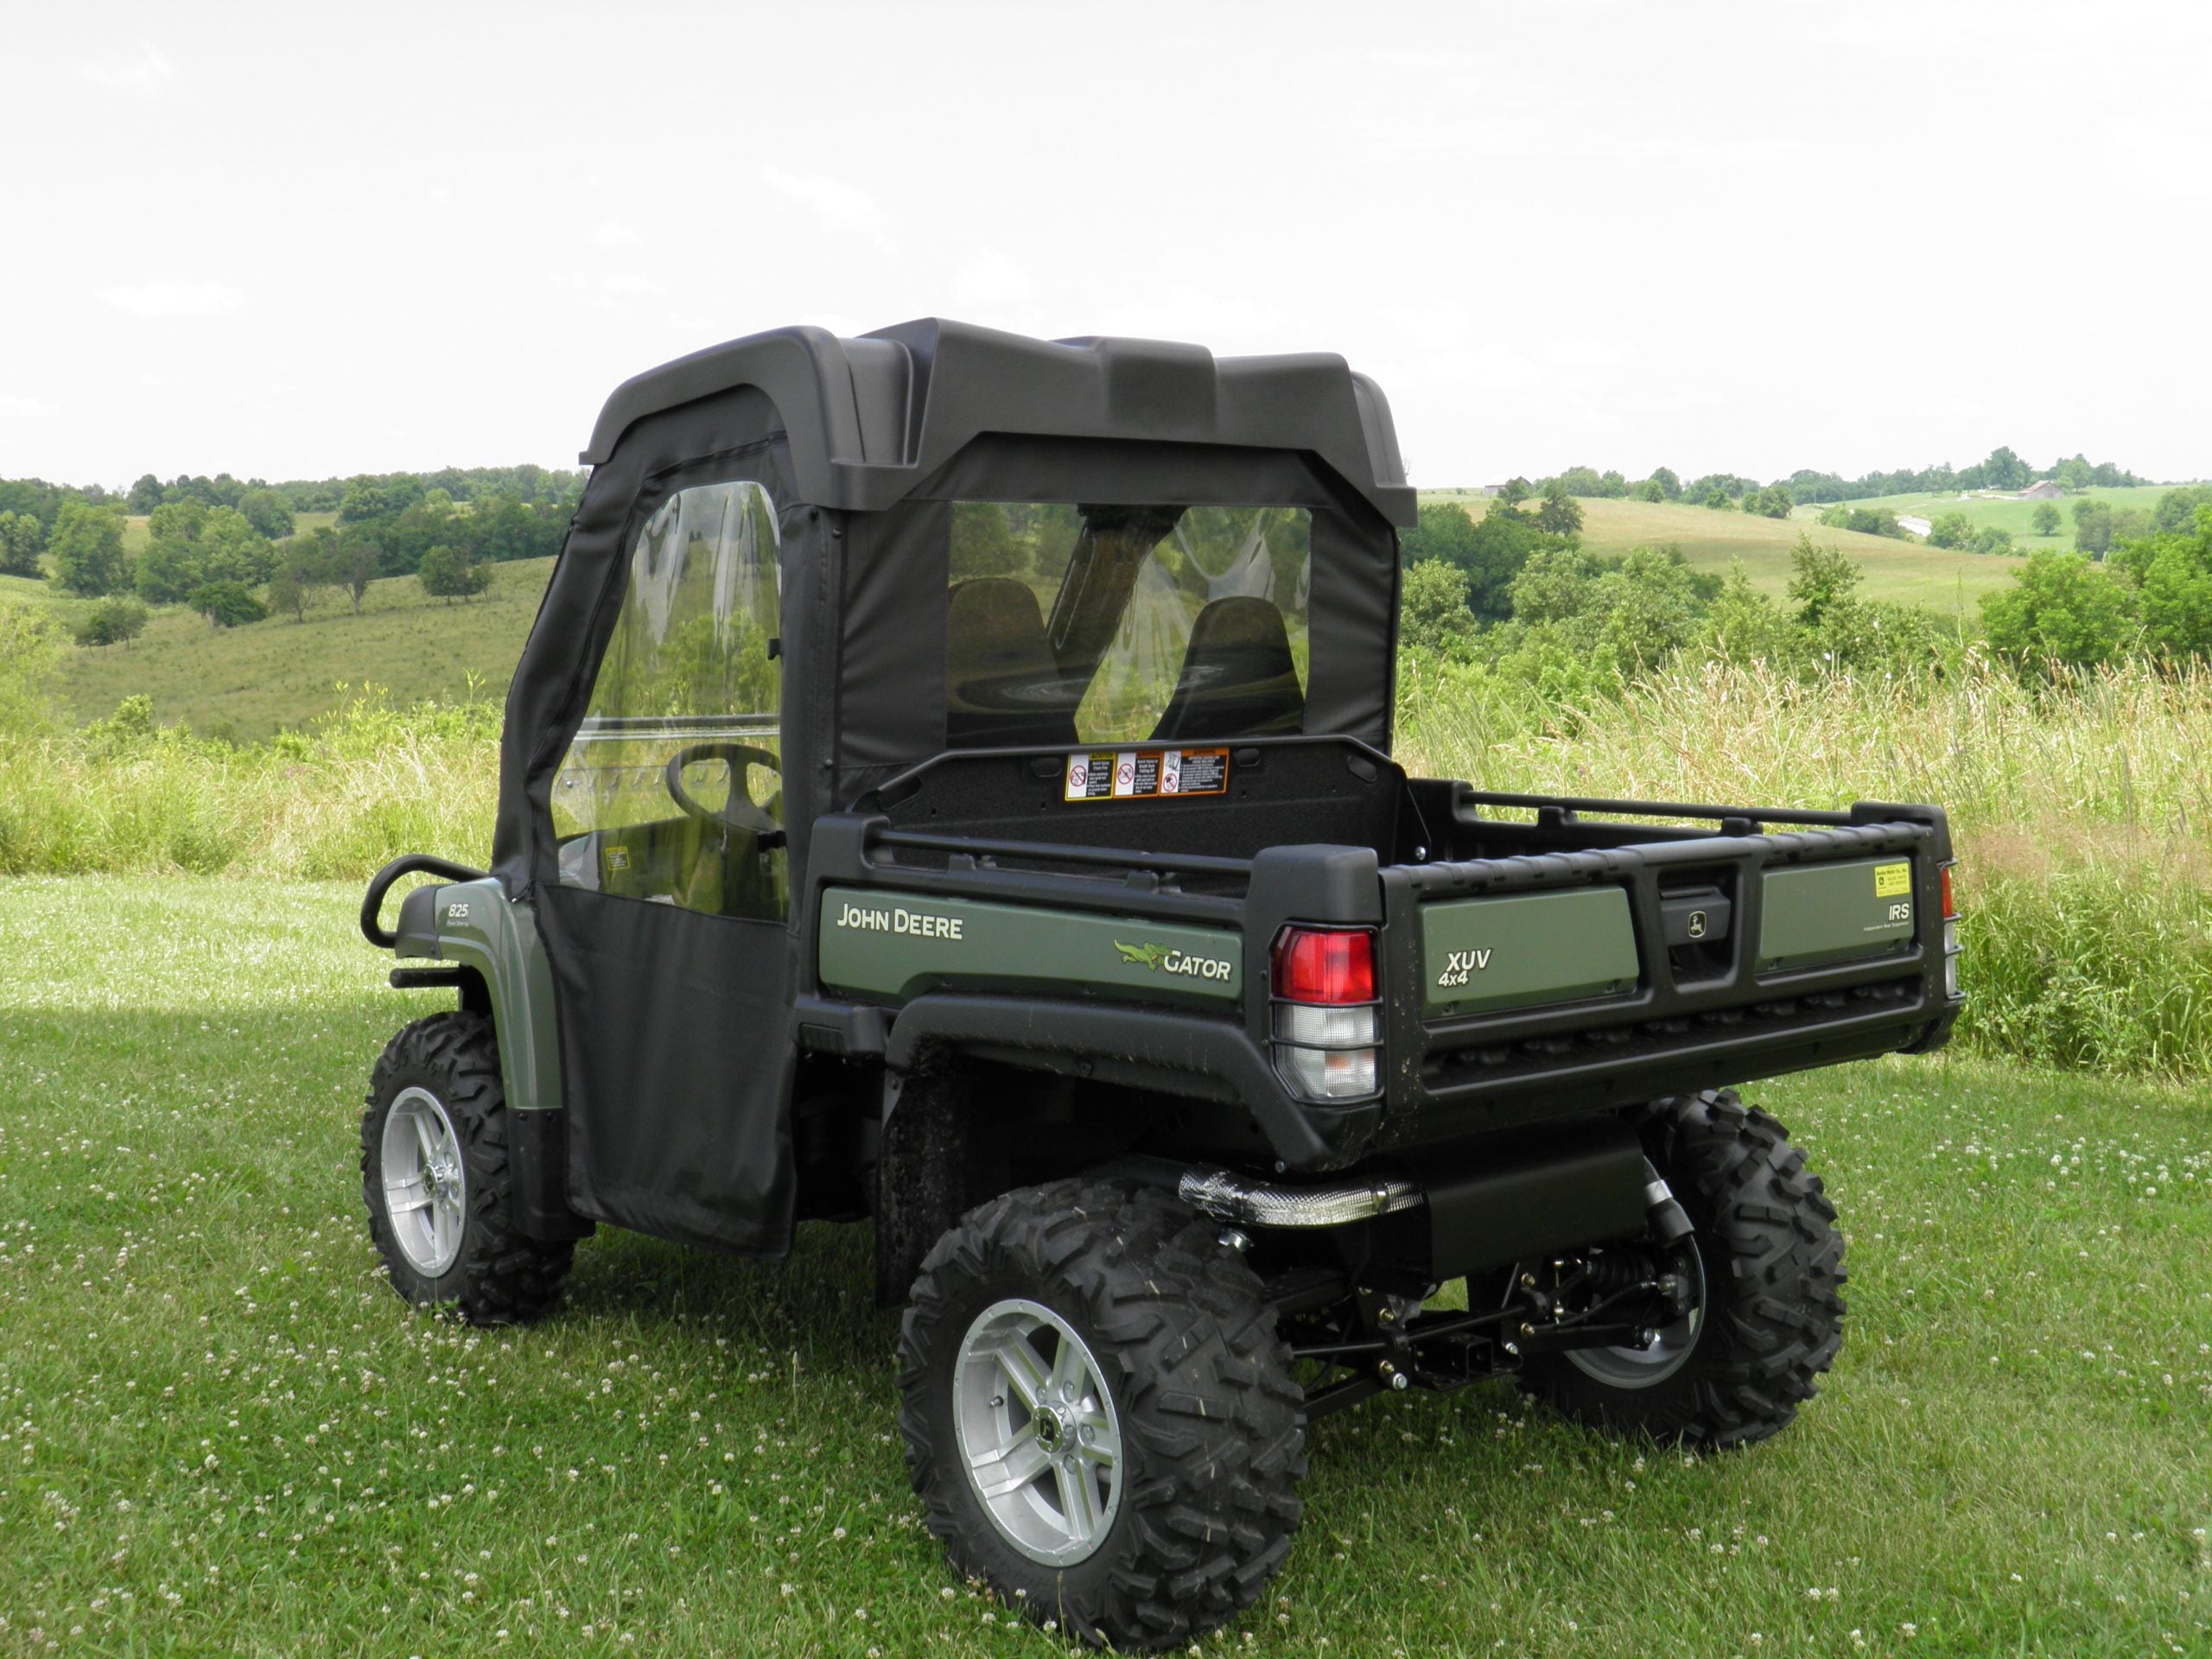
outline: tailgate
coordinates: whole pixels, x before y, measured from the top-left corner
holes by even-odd
[[[1821,815],[1592,802],[1618,810],[1722,819],[1725,833],[1656,829],[1650,841],[1625,840],[1618,824],[1585,824],[1572,803],[1548,802],[1545,838],[1560,850],[1393,868],[1384,872],[1393,1138],[1464,1131],[1471,1114],[1487,1125],[1707,1087],[1942,1040],[1956,1008],[1944,985],[1940,869],[1950,856],[1947,828],[1938,809],[1866,805]],[[1586,826],[1596,847],[1566,847]]]

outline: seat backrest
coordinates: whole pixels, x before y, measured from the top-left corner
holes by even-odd
[[[1304,699],[1282,615],[1272,601],[1245,594],[1218,599],[1206,605],[1194,621],[1176,689],[1154,733],[1154,741],[1208,741],[1253,735],[1298,733],[1303,729]]]
[[[1073,709],[1047,637],[1037,597],[1025,583],[1011,578],[988,577],[963,582],[950,590],[949,620],[947,741],[950,747],[1073,747],[1077,741]]]

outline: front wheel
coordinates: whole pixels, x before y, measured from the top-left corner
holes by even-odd
[[[1741,1103],[1732,1090],[1654,1101],[1634,1119],[1649,1157],[1694,1226],[1678,1255],[1690,1291],[1687,1310],[1648,1346],[1570,1350],[1532,1358],[1522,1374],[1522,1387],[1589,1426],[1713,1448],[1754,1442],[1787,1427],[1835,1357],[1841,1341],[1843,1249],[1834,1209],[1778,1122]]]
[[[1255,1599],[1285,1558],[1302,1510],[1295,1487],[1303,1472],[1304,1403],[1257,1279],[1210,1224],[1162,1192],[1072,1179],[1006,1194],[969,1213],[932,1249],[914,1286],[899,1344],[902,1427],[912,1481],[957,1572],[984,1580],[1014,1608],[1087,1641],[1135,1650],[1165,1647],[1221,1624]]]
[[[416,1305],[454,1304],[473,1324],[522,1323],[539,1317],[556,1303],[572,1262],[573,1243],[532,1240],[514,1227],[508,1126],[494,1028],[482,1015],[450,1012],[414,1021],[392,1038],[374,1070],[361,1128],[363,1185],[372,1236],[397,1294]]]

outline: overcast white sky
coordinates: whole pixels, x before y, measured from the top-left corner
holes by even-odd
[[[0,3],[0,474],[120,484],[147,470],[287,477],[525,461],[571,465],[606,392],[636,370],[714,341],[796,321],[851,333],[932,313],[1046,336],[1110,332],[1198,340],[1221,353],[1329,348],[1382,381],[1418,482],[1477,482],[1571,465],[1756,474],[1972,461],[2004,442],[2039,464],[2080,449],[2163,479],[2212,474],[2212,9],[2193,5],[1844,4],[1074,5],[116,6]]]

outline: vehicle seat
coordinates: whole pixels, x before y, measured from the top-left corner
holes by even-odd
[[[1193,625],[1176,689],[1152,736],[1154,741],[1210,741],[1253,735],[1300,733],[1303,728],[1304,700],[1281,613],[1270,601],[1244,594],[1212,601],[1199,613]]]
[[[949,608],[947,740],[950,747],[1074,747],[1077,741],[1071,699],[1052,652],[1037,598],[1028,586],[1013,578],[992,577],[967,581],[950,588]]]

